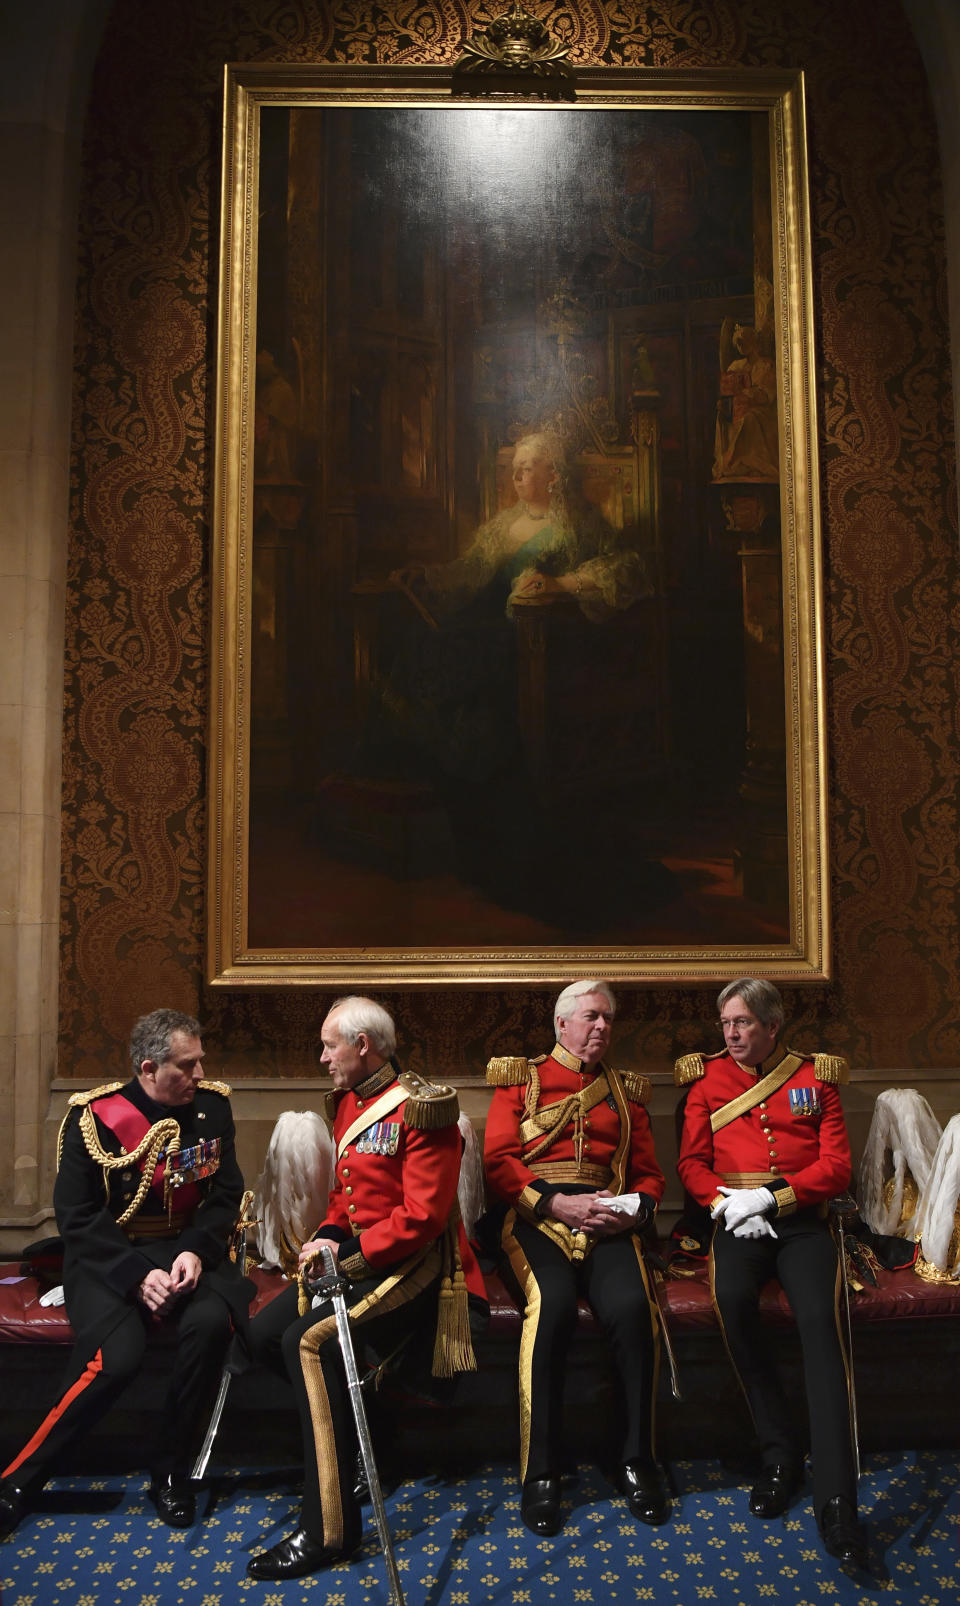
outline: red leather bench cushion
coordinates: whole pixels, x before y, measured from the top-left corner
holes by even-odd
[[[851,1318],[856,1325],[921,1317],[937,1319],[960,1315],[960,1285],[953,1283],[928,1283],[908,1268],[896,1272],[880,1271],[878,1288],[851,1294]],[[35,1277],[20,1277],[18,1263],[0,1263],[0,1344],[69,1345],[74,1337],[64,1306],[45,1308],[39,1304],[40,1287]],[[705,1266],[692,1277],[672,1279],[661,1285],[661,1297],[672,1331],[679,1334],[715,1331],[716,1326]],[[522,1315],[499,1275],[490,1272],[486,1278],[491,1310],[490,1334],[495,1337],[519,1336]],[[793,1323],[787,1300],[778,1285],[770,1284],[761,1298],[761,1317],[775,1326],[789,1327]],[[253,1316],[288,1286],[278,1272],[265,1272],[256,1268],[249,1274],[257,1289],[250,1312]],[[578,1309],[583,1331],[595,1332],[598,1326],[588,1305],[582,1300]]]

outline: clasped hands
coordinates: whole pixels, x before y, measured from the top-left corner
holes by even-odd
[[[552,576],[531,568],[521,572],[514,581],[510,595],[510,601],[519,600],[525,602],[546,603],[556,598],[573,592],[576,588],[577,576],[573,573],[557,576]]]
[[[159,1267],[152,1268],[138,1285],[137,1297],[152,1314],[158,1317],[168,1314],[174,1306],[179,1296],[192,1292],[197,1286],[202,1270],[201,1260],[194,1252],[182,1251],[174,1260],[169,1272]]]
[[[779,1237],[764,1213],[775,1202],[771,1193],[767,1188],[745,1189],[733,1189],[722,1186],[719,1190],[724,1197],[713,1206],[710,1214],[714,1220],[723,1219],[726,1230],[741,1238]]]
[[[588,1194],[570,1194],[556,1193],[551,1196],[546,1207],[550,1214],[574,1231],[583,1232],[589,1236],[604,1237],[623,1233],[643,1224],[647,1211],[641,1200],[634,1210],[625,1210],[609,1191],[605,1189]]]

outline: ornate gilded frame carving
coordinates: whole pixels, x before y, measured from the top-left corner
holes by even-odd
[[[781,868],[789,898],[789,924],[782,940],[712,940],[701,929],[682,942],[608,942],[596,945],[434,946],[252,943],[249,934],[251,747],[252,528],[261,114],[268,108],[441,108],[456,104],[449,70],[250,64],[226,69],[217,384],[216,462],[213,519],[206,978],[217,986],[538,983],[598,973],[635,984],[706,984],[744,972],[803,982],[823,980],[830,974],[822,597],[809,209],[802,74],[769,70],[692,72],[595,70],[576,73],[576,104],[563,111],[574,118],[591,109],[664,113],[724,111],[764,117],[768,136],[772,233],[772,320],[778,381],[784,704],[785,861]],[[505,103],[532,119],[547,109],[513,95],[472,107],[473,116],[495,116]],[[692,782],[709,788],[709,776]]]

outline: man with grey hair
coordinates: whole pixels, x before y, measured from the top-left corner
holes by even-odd
[[[578,1298],[586,1296],[612,1343],[625,1406],[619,1480],[633,1515],[646,1524],[664,1523],[669,1513],[653,1451],[653,1402],[659,1333],[637,1232],[654,1217],[664,1187],[645,1106],[651,1088],[645,1076],[617,1071],[604,1063],[616,1006],[607,982],[587,979],[563,989],[555,1008],[556,1043],[548,1056],[496,1058],[488,1063],[487,1080],[495,1088],[485,1133],[485,1161],[490,1191],[507,1207],[501,1236],[509,1273],[522,1299],[525,1315],[520,1359],[522,1520],[534,1534],[550,1537],[562,1527],[562,1398],[566,1356],[576,1327]]]
[[[322,1056],[335,1089],[326,1099],[336,1152],[335,1175],[324,1218],[299,1254],[304,1279],[324,1248],[331,1250],[348,1285],[346,1296],[359,1347],[386,1358],[413,1333],[423,1328],[432,1335],[434,1376],[475,1369],[468,1315],[470,1299],[486,1304],[484,1283],[460,1222],[457,1201],[461,1145],[457,1092],[402,1070],[394,1058],[395,1028],[387,1011],[372,999],[353,996],[335,1000],[321,1028]],[[300,1415],[304,1449],[304,1493],[297,1530],[248,1562],[248,1575],[262,1580],[302,1577],[350,1556],[360,1542],[362,1522],[355,1484],[355,1438],[344,1368],[330,1300],[310,1302],[296,1286],[278,1297],[250,1325],[253,1356],[290,1380]]]
[[[851,1173],[850,1150],[838,1088],[848,1075],[847,1061],[833,1055],[794,1053],[777,1043],[785,1015],[779,991],[767,981],[743,977],[725,987],[718,996],[719,1024],[727,1047],[717,1054],[689,1054],[677,1061],[675,1080],[687,1089],[678,1171],[686,1190],[715,1220],[711,1255],[714,1301],[727,1346],[752,1415],[760,1454],[760,1472],[750,1494],[750,1511],[759,1519],[781,1516],[802,1483],[804,1454],[793,1427],[788,1401],[776,1372],[774,1339],[758,1325],[758,1305],[763,1284],[776,1276],[790,1302],[802,1344],[809,1419],[814,1509],[827,1551],[853,1572],[868,1566],[867,1544],[857,1519],[856,1476],[846,1364],[839,1335],[837,1249],[827,1221],[827,1201],[847,1189]]]
[[[216,1382],[234,1323],[244,1319],[249,1287],[226,1255],[244,1184],[235,1157],[228,1086],[203,1080],[203,1050],[198,1022],[184,1013],[164,1008],[137,1020],[131,1038],[132,1079],[73,1094],[60,1131],[54,1206],[63,1243],[65,1303],[76,1337],[60,1399],[24,1449],[4,1471],[0,1491],[0,1528],[9,1533],[30,1499],[55,1469],[66,1446],[78,1439],[107,1409],[140,1366],[149,1329],[161,1322],[176,1326],[175,1365],[157,1439],[149,1451],[152,1477],[149,1493],[163,1522],[181,1528],[194,1521],[194,1495],[187,1476],[204,1426],[204,1408]]]

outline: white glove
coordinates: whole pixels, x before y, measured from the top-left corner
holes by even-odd
[[[747,1189],[731,1189],[721,1187],[719,1191],[726,1196],[716,1204],[711,1212],[714,1219],[723,1216],[726,1229],[731,1232],[748,1217],[763,1213],[775,1202],[771,1193],[767,1188]]]
[[[761,1215],[753,1215],[738,1224],[733,1230],[734,1236],[738,1238],[753,1239],[768,1235],[774,1239],[778,1238],[778,1234],[767,1219]]]

